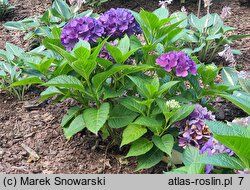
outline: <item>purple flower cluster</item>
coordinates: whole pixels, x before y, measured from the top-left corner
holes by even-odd
[[[118,8],[116,9],[111,9],[103,14],[98,20],[87,16],[80,18],[75,18],[65,25],[62,31],[61,38],[61,44],[69,51],[71,51],[79,40],[84,40],[90,43],[95,43],[98,38],[103,37],[111,36],[111,38],[116,38],[123,37],[126,33],[128,36],[139,33],[142,30],[132,14],[128,9]]]
[[[106,37],[111,36],[112,39],[119,38],[124,36],[124,34],[127,34],[128,36],[142,32],[141,31],[141,29],[138,23],[135,19],[131,12],[127,9],[121,8],[113,9],[114,8],[111,9],[100,16],[99,20],[102,25],[104,28],[104,36]]]
[[[105,44],[99,54],[99,57],[104,59],[112,61],[113,59],[113,58],[109,52],[108,53],[107,49]],[[111,42],[108,42],[110,45],[115,46],[118,44],[118,40],[115,40]]]
[[[103,28],[98,21],[90,17],[83,17],[81,18],[75,18],[65,25],[62,31],[61,38],[61,42],[63,46],[65,46],[68,51],[71,51],[79,40],[83,40],[87,41],[91,43],[96,42],[96,40],[102,36],[104,32]]]
[[[168,72],[171,72],[175,67],[176,76],[182,77],[186,77],[190,72],[192,75],[196,75],[197,74],[196,63],[187,55],[184,52],[180,51],[174,51],[163,54],[156,59],[156,64],[160,65],[162,67]]]
[[[205,143],[205,145],[201,148],[200,153],[200,154],[204,154],[206,152],[208,153],[208,157],[209,156],[220,153],[225,153],[229,155],[230,156],[234,155],[234,152],[222,144],[212,137]],[[213,170],[213,166],[211,165],[206,165],[205,168],[205,173],[209,173]]]
[[[180,124],[181,125],[180,129],[179,142],[179,146],[183,147],[184,149],[187,145],[191,145],[196,147],[200,149],[206,142],[210,137],[211,136],[209,131],[208,128],[204,122],[206,120],[215,120],[215,116],[209,111],[205,108],[198,104],[197,104],[194,110],[187,119],[183,120]]]

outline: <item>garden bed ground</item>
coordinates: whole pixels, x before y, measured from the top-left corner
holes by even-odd
[[[109,142],[98,142],[99,138],[85,131],[77,135],[71,141],[66,141],[60,128],[60,121],[65,112],[74,102],[70,101],[59,104],[43,104],[32,109],[27,109],[27,105],[38,99],[39,89],[26,94],[25,101],[20,102],[0,91],[0,173],[133,173],[136,165],[136,160],[132,159],[126,160],[122,159],[122,155],[124,155],[126,150],[121,151],[116,147],[109,149],[108,154],[105,154]],[[227,24],[236,28],[236,32],[241,34],[250,33],[250,7],[239,6],[238,1],[232,0],[216,2],[212,7],[213,12],[220,12],[221,8],[225,5],[232,7],[232,16],[228,19]],[[50,0],[41,1],[37,0],[17,1],[19,0],[9,0],[17,6],[12,19],[17,20],[27,17],[40,14],[50,6]],[[137,10],[141,7],[148,10],[153,10],[157,7],[158,1],[152,1],[139,0],[135,1],[129,1],[122,4],[118,1],[113,1],[97,9],[98,13],[113,7],[125,7]],[[243,54],[237,58],[237,69],[250,71],[250,39],[247,38],[234,44],[233,47],[241,50]],[[21,32],[7,31],[0,25],[0,49],[3,49],[6,41],[9,41],[22,47],[28,48],[28,42],[23,42],[22,38],[25,35]],[[230,104],[225,104],[224,101],[219,100],[214,104],[220,111],[217,115],[219,119],[230,120],[236,117],[244,116],[242,111],[236,109]],[[21,146],[23,144],[31,148],[41,157],[38,161],[29,163],[28,152]],[[142,171],[142,173],[162,173],[167,167],[163,163],[152,169]],[[189,12],[196,11],[196,3],[186,7]],[[179,4],[170,7],[171,12],[181,9]],[[219,64],[225,65],[222,61]]]

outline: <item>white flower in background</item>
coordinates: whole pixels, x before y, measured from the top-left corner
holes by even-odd
[[[221,12],[221,15],[220,15],[222,19],[226,19],[228,17],[232,14],[231,9],[231,7],[225,6],[224,6]]]
[[[180,108],[180,105],[178,101],[174,100],[170,100],[166,102],[166,106],[171,110],[175,109]]]
[[[77,5],[79,7],[84,3],[86,3],[86,1],[84,0],[68,0],[69,4],[72,5]]]
[[[235,64],[236,62],[234,56],[232,52],[232,50],[230,46],[226,44],[224,47],[225,47],[223,51],[218,53],[220,57],[222,57],[228,62],[232,64]]]
[[[167,0],[163,1],[159,1],[159,6],[161,6],[161,8],[166,8],[167,6],[167,5],[171,4],[173,0]]]
[[[206,7],[210,7],[212,4],[212,0],[203,0],[204,1],[204,5],[205,9]]]
[[[181,12],[187,13],[187,9],[183,6],[182,5]]]

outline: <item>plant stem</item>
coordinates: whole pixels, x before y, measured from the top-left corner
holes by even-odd
[[[201,0],[199,0],[198,4],[198,8],[197,17],[199,18],[200,17],[201,7]]]
[[[88,86],[91,91],[93,97],[95,98],[97,107],[98,109],[100,107],[100,103],[98,98],[97,93],[94,92],[92,87],[89,81],[90,80],[86,80]]]

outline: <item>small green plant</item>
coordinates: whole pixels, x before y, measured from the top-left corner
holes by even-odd
[[[56,27],[61,28],[70,20],[77,17],[88,16],[92,14],[92,10],[89,10],[78,14],[78,12],[80,8],[79,6],[70,6],[64,1],[66,0],[54,0],[51,8],[44,13],[43,15],[33,18],[27,18],[23,20],[19,21],[13,21],[7,22],[3,25],[6,29],[11,30],[18,30],[25,31],[28,33],[24,36],[24,40],[30,39],[34,37],[39,37],[38,40],[41,41],[41,38],[49,37],[53,36],[52,32],[52,28],[56,26]]]
[[[24,64],[28,59],[32,59],[29,55],[24,52],[24,50],[10,43],[6,43],[6,51],[2,50],[0,50],[0,59],[1,57],[0,64],[0,88],[6,91],[15,96],[20,100],[23,100],[25,92],[28,88],[30,84],[35,81],[37,82],[36,78],[32,78],[26,79],[30,75],[29,74],[25,72],[25,68]],[[21,79],[26,80],[26,84],[22,85],[14,86],[12,86],[12,84],[21,80]]]
[[[13,11],[15,7],[10,4],[8,0],[0,0],[0,21],[3,20],[5,20],[3,19]]]
[[[218,14],[208,14],[201,18],[199,18],[193,14],[188,15],[183,12],[177,12],[172,15],[175,16],[177,20],[181,20],[186,19],[182,22],[182,26],[186,28],[185,29],[181,38],[181,46],[186,47],[185,51],[188,53],[195,53],[198,57],[201,62],[211,63],[218,54],[220,52],[224,49],[224,45],[233,43],[236,40],[242,39],[250,36],[250,35],[227,35],[229,31],[233,31],[236,29],[231,27],[224,25],[224,22]],[[239,54],[239,51],[233,50],[233,53]]]

